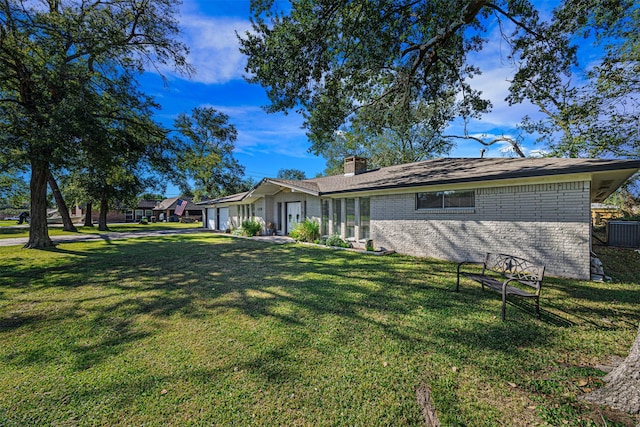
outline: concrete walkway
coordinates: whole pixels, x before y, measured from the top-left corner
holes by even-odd
[[[103,240],[108,241],[112,240],[156,236],[179,234],[208,233],[216,233],[210,230],[202,228],[190,228],[188,229],[173,229],[150,231],[126,232],[108,232],[100,234],[82,234],[82,233],[54,236],[49,236],[54,243],[64,243],[88,241]],[[291,243],[295,241],[288,236],[257,236],[249,238],[261,241],[278,244]],[[28,240],[27,236],[20,238],[12,238],[0,239],[0,246],[24,246]],[[225,234],[225,236],[236,237],[229,234]]]

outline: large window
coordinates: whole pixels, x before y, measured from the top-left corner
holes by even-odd
[[[333,234],[341,234],[342,216],[341,205],[342,199],[333,199]]]
[[[322,200],[321,209],[322,209],[321,216],[321,234],[324,235],[328,235],[329,233],[329,200]]]
[[[351,238],[355,237],[355,198],[346,198],[346,238]]]
[[[472,190],[467,190],[463,191],[452,191],[430,192],[422,192],[416,194],[416,208],[420,210],[435,209],[446,209],[467,208],[471,208],[475,207],[475,192]]]
[[[359,198],[359,234],[361,239],[369,239],[370,235],[369,227],[370,225],[370,198]]]

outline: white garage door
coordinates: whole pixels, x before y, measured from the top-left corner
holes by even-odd
[[[216,209],[214,208],[208,208],[207,211],[207,228],[210,229],[215,230],[216,228]]]
[[[229,209],[227,208],[219,208],[219,220],[218,224],[219,226],[219,230],[224,230],[222,231],[229,229]]]

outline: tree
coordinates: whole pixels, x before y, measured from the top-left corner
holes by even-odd
[[[98,225],[99,230],[107,230],[107,214],[110,208],[132,205],[140,193],[162,187],[160,175],[169,171],[171,159],[164,148],[168,131],[156,123],[151,118],[153,110],[159,107],[150,98],[138,91],[137,87],[131,79],[122,77],[113,81],[109,91],[94,98],[94,115],[78,145],[80,160],[79,164],[70,169],[73,186],[76,190],[76,196],[82,196],[91,207],[94,203],[100,206]]]
[[[67,205],[61,192],[56,180],[50,171],[47,181],[56,202],[57,208],[60,215],[62,219],[63,225],[63,230],[71,232],[77,232],[76,228],[73,224],[69,213]]]
[[[525,116],[521,126],[524,131],[538,135],[538,141],[546,144],[555,156],[582,157],[612,156],[636,158],[640,156],[640,131],[637,123],[640,118],[640,80],[637,76],[640,69],[640,38],[637,29],[640,24],[640,5],[630,0],[565,0],[554,12],[553,17],[544,29],[566,45],[562,53],[543,41],[525,37],[519,43],[512,58],[516,68],[508,100],[513,103],[529,100],[545,115],[537,121]],[[578,43],[602,54],[597,62],[590,58],[587,64],[580,63]],[[576,14],[574,10],[581,10],[585,13]]]
[[[604,378],[605,386],[590,393],[584,396],[584,399],[589,402],[608,406],[634,414],[640,414],[640,395],[637,390],[640,390],[640,379],[638,375],[640,371],[640,327],[637,336],[628,356],[624,361],[610,372]]]
[[[0,204],[7,205],[18,208],[28,205],[28,185],[20,175],[20,171],[13,169],[8,170],[0,173]]]
[[[279,179],[294,180],[303,180],[307,179],[304,171],[296,169],[280,169],[277,174],[277,178]]]
[[[193,109],[191,115],[181,114],[175,119],[175,127],[180,134],[174,140],[177,153],[177,170],[182,173],[182,181],[193,180],[195,187],[193,193],[197,199],[203,196],[216,197],[234,193],[242,184],[244,169],[233,156],[234,145],[237,135],[236,127],[228,123],[229,116],[212,108],[199,107]]]
[[[3,0],[0,4],[0,124],[0,134],[13,143],[9,147],[3,145],[0,150],[31,170],[30,188],[32,217],[27,248],[38,248],[54,245],[49,238],[46,220],[46,197],[47,179],[52,169],[59,169],[74,163],[79,141],[84,140],[86,126],[94,112],[91,95],[108,92],[110,81],[120,75],[134,76],[151,63],[172,64],[182,70],[189,71],[185,59],[187,48],[176,40],[178,29],[175,18],[176,2],[169,0],[122,0],[102,1],[60,0],[44,2],[26,2],[15,0]]]
[[[273,0],[253,1],[253,29],[241,38],[242,51],[248,55],[247,71],[253,76],[248,81],[263,84],[271,101],[267,111],[284,111],[297,108],[303,113],[313,153],[322,153],[336,131],[362,117],[381,127],[393,128],[414,111],[429,111],[428,124],[433,131],[440,132],[457,117],[467,119],[480,116],[492,107],[469,82],[480,70],[466,61],[468,53],[480,51],[485,43],[486,19],[490,16],[515,23],[513,41],[528,33],[537,38],[538,14],[528,1],[502,1],[400,2],[392,0],[378,0],[374,5],[368,0],[344,2],[293,1],[288,15],[278,10]],[[423,122],[423,116],[417,116],[414,124]],[[445,146],[451,142],[439,139]]]
[[[447,154],[453,146],[449,139],[442,135],[442,129],[433,126],[443,126],[438,116],[442,113],[436,113],[425,105],[422,108],[413,108],[406,114],[397,114],[386,122],[379,122],[377,118],[362,114],[352,120],[350,128],[345,128],[333,133],[333,138],[324,144],[321,153],[327,160],[327,168],[325,172],[330,175],[342,173],[344,158],[352,156],[364,157],[368,159],[368,167],[376,168],[424,160]]]

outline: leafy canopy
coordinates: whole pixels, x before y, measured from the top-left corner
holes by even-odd
[[[234,125],[228,123],[229,117],[225,114],[209,107],[199,107],[193,109],[191,115],[181,114],[176,118],[174,125],[179,134],[174,140],[174,145],[177,152],[177,171],[181,174],[180,178],[186,186],[187,180],[193,180],[195,187],[193,193],[198,199],[203,196],[218,197],[245,190],[245,184],[242,178],[244,174],[244,168],[233,156],[237,131]]]
[[[483,71],[469,58],[484,53],[490,38],[501,37],[501,50],[494,61],[513,64],[508,101],[512,103],[532,102],[542,114],[542,118],[523,117],[520,136],[534,134],[557,156],[638,156],[639,45],[640,5],[632,0],[563,0],[553,11],[539,10],[540,3],[523,0],[467,0],[437,1],[357,0],[343,1],[291,0],[290,8],[280,9],[280,3],[273,0],[253,0],[253,30],[241,36],[242,51],[248,55],[249,81],[265,86],[270,101],[267,111],[287,111],[296,109],[303,114],[311,143],[311,151],[334,160],[333,152],[361,149],[376,156],[378,141],[395,153],[392,163],[414,158],[447,152],[456,138],[462,137],[488,145],[500,141],[508,141],[519,155],[519,139],[497,138],[486,142],[465,128],[463,135],[447,135],[443,133],[455,119],[466,125],[490,110],[492,103],[474,85],[473,79]],[[602,56],[588,65],[579,63],[579,48]],[[405,138],[414,127],[429,129],[431,133]],[[426,148],[417,153],[407,146]],[[342,136],[346,134],[350,137],[351,148]]]
[[[455,117],[471,118],[489,110],[491,103],[470,85],[470,80],[481,72],[467,61],[468,53],[480,51],[487,40],[481,37],[486,30],[485,20],[490,16],[516,23],[514,37],[521,36],[537,26],[539,16],[528,1],[434,1],[354,0],[346,2],[305,0],[292,1],[289,12],[279,11],[273,0],[255,0],[253,4],[254,31],[247,32],[241,40],[242,51],[249,56],[247,70],[251,75],[248,81],[263,84],[271,102],[268,111],[284,111],[297,108],[304,114],[313,152],[321,153],[341,125],[366,118],[369,126],[392,128],[407,114],[414,114],[414,121],[440,132]]]

